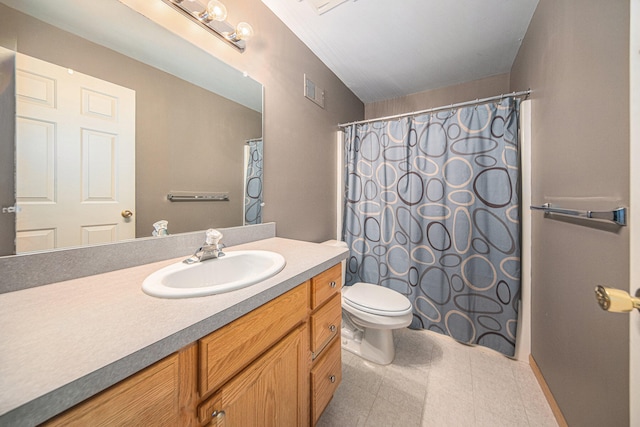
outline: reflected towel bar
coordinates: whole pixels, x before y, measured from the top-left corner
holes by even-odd
[[[540,206],[530,206],[530,209],[535,210],[541,210],[545,212],[545,214],[558,214],[591,219],[606,220],[610,221],[622,226],[627,226],[626,217],[626,212],[627,208],[621,207],[611,211],[572,210],[554,207],[549,203],[546,203]]]
[[[183,194],[169,193],[167,195],[167,199],[173,202],[180,201],[230,201],[228,193],[216,194]]]

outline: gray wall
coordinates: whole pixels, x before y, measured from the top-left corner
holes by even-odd
[[[511,72],[511,90],[532,89],[532,108],[533,202],[542,203],[553,197],[566,198],[606,197],[619,200],[622,205],[629,206],[629,2],[625,0],[541,0],[538,6]],[[596,305],[593,289],[600,284],[628,290],[629,271],[628,228],[617,229],[588,227],[581,223],[545,219],[542,215],[534,214],[532,244],[532,354],[570,426],[628,426],[628,346],[629,320],[627,315],[605,313]]]
[[[497,75],[446,87],[417,93],[402,97],[370,103],[365,105],[365,119],[372,119],[399,114],[407,113],[462,102],[494,96],[510,92],[509,85],[509,73]]]
[[[169,220],[169,232],[174,233],[205,229],[212,226],[225,227],[242,225],[243,211],[243,148],[245,140],[262,136],[262,118],[261,114],[161,71],[39,21],[0,4],[0,38],[17,39],[19,52],[57,64],[63,64],[80,72],[136,90],[136,237],[150,236],[153,223],[161,219]],[[172,203],[165,198],[170,191],[229,192],[231,202],[187,203]]]
[[[228,21],[235,23],[241,21],[250,22],[256,34],[249,42],[245,53],[240,53],[222,42],[211,44],[216,56],[240,70],[244,70],[265,86],[264,138],[265,142],[265,154],[264,221],[276,222],[278,236],[318,242],[335,237],[336,137],[339,123],[363,119],[365,105],[259,0],[237,0],[228,5]],[[325,91],[325,110],[303,97],[303,79],[304,73]]]

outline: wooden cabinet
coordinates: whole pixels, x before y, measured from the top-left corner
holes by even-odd
[[[341,325],[341,314],[342,316],[340,294],[335,294],[330,301],[325,304],[312,313],[310,318],[311,330],[311,345],[312,359],[315,359],[329,343],[339,334]]]
[[[310,323],[311,327],[310,346],[312,361],[310,376],[311,414],[311,424],[315,424],[330,401],[342,378],[340,335],[342,308],[340,291],[342,278],[342,271],[341,264],[336,265],[311,279],[311,308]]]
[[[193,425],[193,410],[196,396],[194,392],[195,362],[197,355],[197,345],[193,344],[162,360],[63,413],[44,424],[46,426],[120,426],[128,425],[185,426]]]
[[[308,364],[305,358],[307,346],[306,337],[306,324],[293,331],[240,373],[222,386],[198,408],[199,420],[203,425],[218,426],[267,427],[290,426],[304,426],[308,424],[308,383],[306,379],[308,372]]]
[[[330,401],[342,378],[341,355],[341,347],[339,339],[335,339],[328,348],[324,351],[322,356],[314,365],[311,371],[311,399],[312,421],[314,425]]]
[[[337,265],[203,338],[47,422],[47,426],[89,425],[96,426],[130,425],[181,426],[301,426],[314,425],[333,395],[341,379],[340,336],[341,306],[340,296],[341,266]]]
[[[321,273],[311,279],[311,309],[314,310],[320,306],[331,297],[340,292],[342,280],[342,268],[341,264],[338,264]]]
[[[307,281],[301,285],[249,313],[207,336],[199,341],[199,389],[201,396],[205,397],[236,374],[299,324],[305,322],[308,316],[309,285]]]
[[[309,369],[307,320],[309,311],[309,283],[305,282],[287,293],[229,324],[199,341],[200,353],[200,395],[207,399],[198,407],[198,417],[201,424],[216,426],[306,426],[309,422]],[[205,397],[214,392],[210,398]]]

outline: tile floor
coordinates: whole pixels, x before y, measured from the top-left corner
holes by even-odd
[[[538,427],[557,426],[555,419],[528,364],[512,360],[484,347],[471,347],[456,342],[450,338],[433,332],[404,329],[395,332],[396,358],[392,364],[385,366],[373,364],[343,350],[343,375],[342,382],[317,425],[324,427],[390,427],[491,426],[533,426]]]

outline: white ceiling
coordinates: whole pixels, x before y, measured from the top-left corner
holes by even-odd
[[[347,0],[320,15],[313,6],[318,0],[261,0],[365,103],[393,98],[509,72],[539,0]]]

